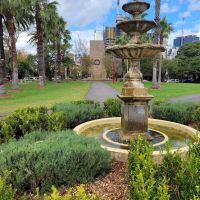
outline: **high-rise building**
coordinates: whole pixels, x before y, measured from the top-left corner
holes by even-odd
[[[114,45],[117,39],[121,36],[122,32],[123,31],[119,29],[115,26],[111,26],[109,27],[105,27],[104,36],[104,42],[106,47]],[[116,19],[116,24],[120,22],[124,21],[124,15],[120,14],[117,14]]]
[[[178,38],[174,39],[174,47],[177,48],[181,47],[182,45],[188,43],[192,43],[192,42],[200,40],[200,38],[198,36],[194,35],[187,35],[189,36],[180,37],[176,37]]]

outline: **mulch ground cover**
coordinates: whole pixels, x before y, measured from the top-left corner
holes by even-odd
[[[87,193],[95,194],[100,197],[101,200],[127,200],[128,198],[128,184],[127,169],[127,165],[126,163],[116,162],[112,162],[111,167],[107,174],[106,174],[103,176],[98,178],[92,182],[85,185],[85,190],[86,188]]]

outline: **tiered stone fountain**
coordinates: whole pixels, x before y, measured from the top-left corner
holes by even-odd
[[[143,2],[131,2],[123,5],[123,10],[127,12],[132,15],[132,20],[122,22],[116,25],[120,29],[121,29],[131,37],[130,43],[126,45],[122,46],[118,45],[107,49],[107,53],[110,53],[117,57],[130,60],[131,66],[127,74],[126,73],[126,78],[122,92],[119,96],[123,103],[122,112],[122,117],[121,136],[122,140],[129,140],[133,138],[137,138],[139,135],[148,139],[150,139],[148,132],[148,103],[153,97],[148,94],[147,90],[144,86],[143,81],[143,76],[140,70],[140,62],[142,58],[152,57],[158,55],[160,52],[165,51],[164,47],[160,45],[148,44],[142,44],[140,41],[140,37],[141,33],[145,33],[151,29],[156,27],[156,22],[152,21],[141,19],[141,14],[149,8],[150,4]]]
[[[153,154],[154,160],[158,163],[160,163],[162,159],[160,148],[169,140],[173,143],[173,151],[175,151],[179,148],[184,155],[188,150],[187,141],[192,139],[196,134],[196,130],[180,124],[161,120],[152,119],[148,119],[148,103],[154,96],[149,95],[147,90],[144,86],[143,81],[143,76],[140,70],[140,62],[142,58],[154,57],[165,51],[164,47],[158,44],[157,45],[148,43],[142,44],[140,40],[140,35],[149,31],[157,26],[156,22],[141,19],[141,14],[149,8],[150,4],[143,2],[134,1],[123,5],[123,10],[132,15],[132,19],[131,20],[118,23],[117,27],[121,29],[131,37],[130,43],[126,45],[117,45],[106,49],[106,52],[122,59],[128,59],[131,64],[130,68],[126,75],[126,77],[122,91],[118,97],[122,100],[122,118],[109,118],[96,120],[84,123],[78,126],[74,129],[78,134],[84,134],[93,137],[98,138],[101,143],[103,148],[107,149],[116,160],[123,161],[127,161],[128,151],[128,144],[131,139],[136,139],[140,136],[152,142],[155,149]]]

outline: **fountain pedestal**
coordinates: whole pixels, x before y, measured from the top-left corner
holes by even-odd
[[[121,134],[121,139],[125,141],[132,140],[130,139],[135,139],[140,136],[144,137],[142,138],[150,139],[147,134],[148,130],[148,105],[149,101],[154,97],[149,95],[148,94],[147,89],[145,88],[142,80],[143,78],[142,74],[140,71],[140,60],[132,60],[131,66],[127,74],[126,75],[126,80],[125,80],[121,95],[117,95],[122,101],[122,105]]]

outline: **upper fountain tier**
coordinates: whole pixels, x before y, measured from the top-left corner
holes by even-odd
[[[132,19],[127,21],[124,21],[117,24],[117,28],[122,30],[124,32],[131,36],[133,36],[134,33],[145,33],[152,29],[153,27],[154,29],[157,25],[155,21],[152,21],[141,19],[141,14],[146,10],[150,8],[150,4],[149,4],[145,2],[141,2],[135,1],[136,2],[131,2],[123,5],[123,7],[122,7],[124,11],[129,13],[132,15]]]
[[[145,2],[130,2],[128,3],[123,5],[122,9],[126,12],[127,12],[132,15],[135,16],[133,15],[138,15],[142,14],[142,13],[150,8],[150,4]]]
[[[124,21],[117,24],[117,28],[121,29],[124,32],[131,36],[134,35],[132,34],[136,32],[139,33],[145,33],[152,29],[153,28],[154,28],[158,25],[154,22],[156,21],[150,21],[142,19],[135,19],[128,21]]]

